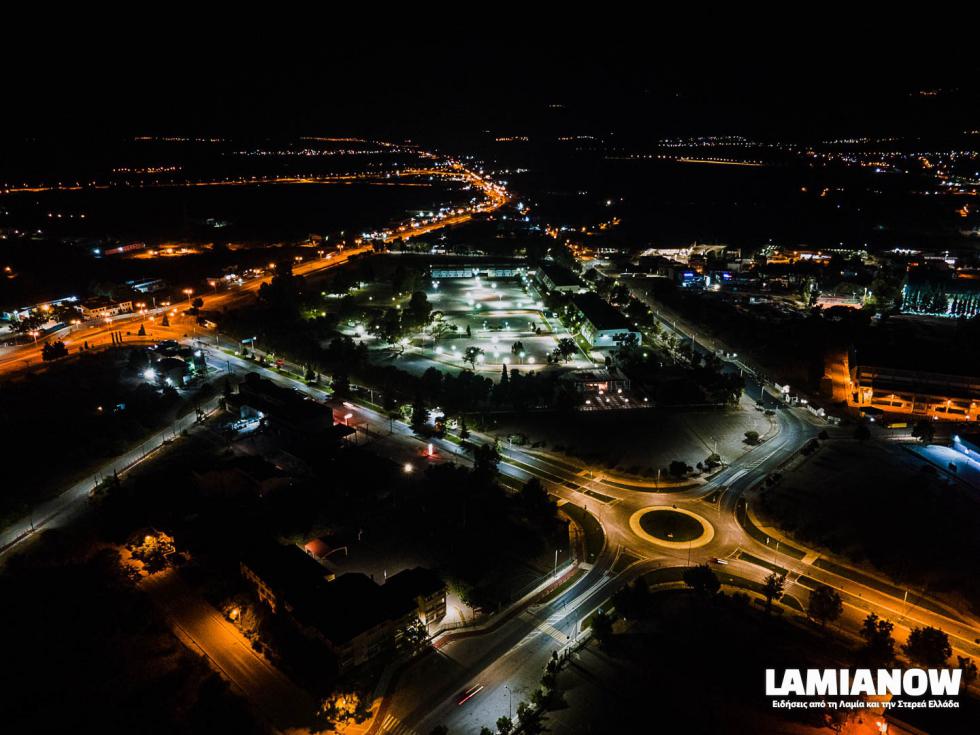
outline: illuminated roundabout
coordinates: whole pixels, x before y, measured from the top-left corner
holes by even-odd
[[[702,547],[711,542],[715,534],[712,524],[705,518],[688,510],[671,506],[650,506],[638,510],[630,517],[629,525],[634,534],[650,543],[667,548],[685,549]]]

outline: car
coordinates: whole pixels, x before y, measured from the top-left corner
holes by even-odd
[[[460,706],[464,704],[475,696],[486,687],[482,683],[471,687],[461,692],[457,700],[457,705]]]

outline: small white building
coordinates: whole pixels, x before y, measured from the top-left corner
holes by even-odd
[[[80,308],[83,315],[87,318],[106,318],[132,312],[134,303],[130,300],[126,301],[114,301],[105,297],[96,297],[82,302]]]

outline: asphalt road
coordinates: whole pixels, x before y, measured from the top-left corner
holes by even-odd
[[[185,587],[176,572],[169,570],[143,580],[141,585],[150,597],[164,612],[180,637],[204,654],[265,717],[279,732],[309,732],[301,727],[309,723],[317,705],[308,694],[294,684],[264,658],[253,650],[248,640],[215,609]]]

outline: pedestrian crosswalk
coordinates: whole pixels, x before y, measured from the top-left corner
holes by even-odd
[[[548,621],[544,621],[537,626],[537,629],[552,637],[555,640],[562,644],[568,643],[568,636],[556,628]]]
[[[415,735],[415,731],[403,723],[394,715],[388,714],[384,719],[379,730],[380,733],[389,733],[392,735]]]

